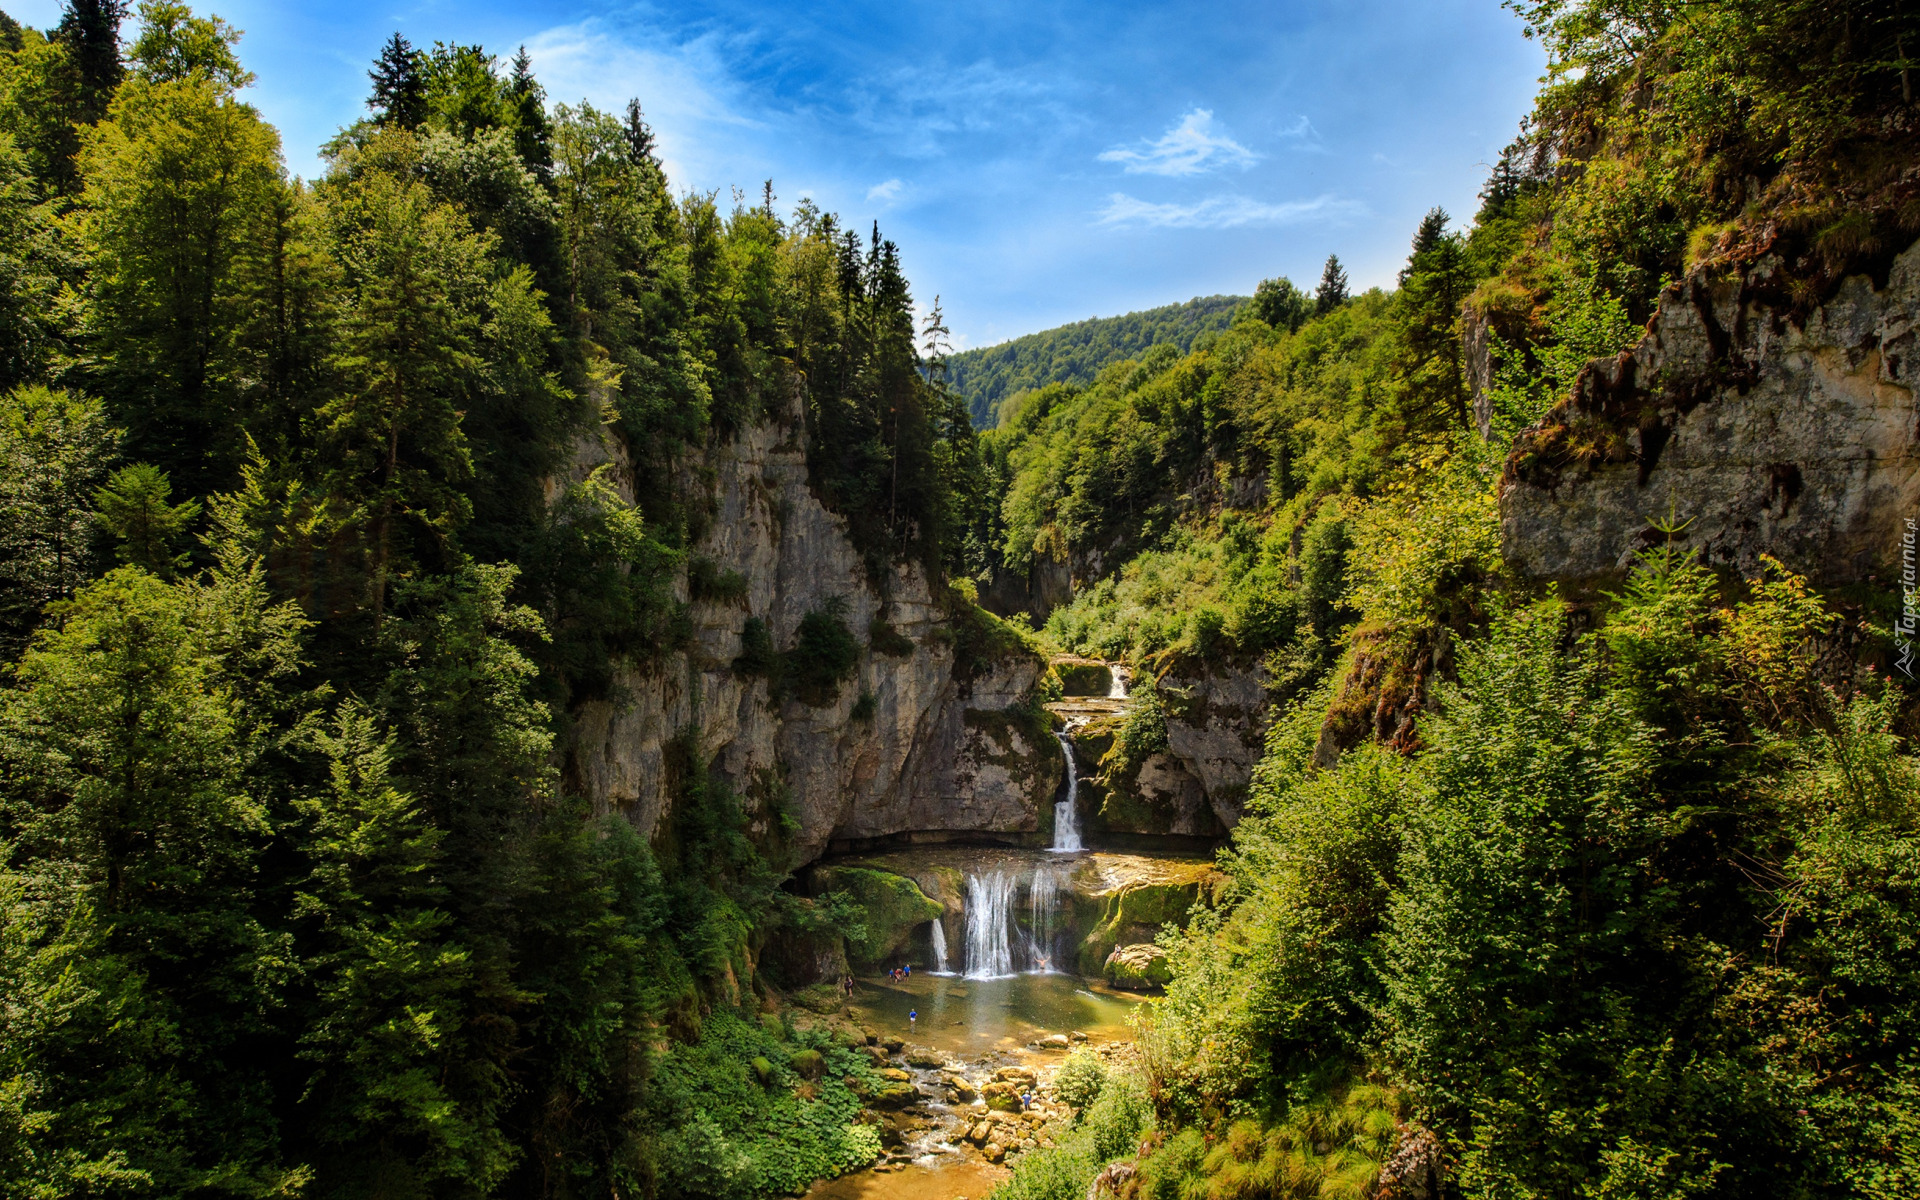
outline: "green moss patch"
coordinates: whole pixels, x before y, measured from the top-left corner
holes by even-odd
[[[871,967],[902,951],[916,928],[943,915],[944,906],[929,898],[911,878],[889,872],[850,866],[816,867],[811,873],[809,883],[816,894],[839,892],[851,897],[865,912],[860,928],[845,929],[848,961],[857,968]]]

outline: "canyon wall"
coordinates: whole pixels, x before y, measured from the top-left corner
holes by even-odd
[[[1829,297],[1804,312],[1782,262],[1770,257],[1735,275],[1695,276],[1667,290],[1644,338],[1630,350],[1588,366],[1569,397],[1519,439],[1507,465],[1500,496],[1503,549],[1510,565],[1523,574],[1583,586],[1617,577],[1637,552],[1671,537],[1712,564],[1753,576],[1764,553],[1825,584],[1854,582],[1899,562],[1905,518],[1920,515],[1920,418],[1913,395],[1915,327],[1920,320],[1920,244],[1894,258],[1881,285],[1865,275],[1846,278]]]
[[[710,517],[690,553],[745,578],[744,596],[736,600],[691,599],[691,643],[644,668],[620,668],[609,697],[576,705],[566,766],[569,783],[602,810],[624,813],[646,836],[655,837],[669,818],[677,774],[689,760],[704,763],[736,789],[759,837],[785,837],[802,862],[819,856],[831,841],[927,831],[1040,834],[1061,776],[1062,756],[1030,701],[1045,662],[1025,650],[1008,650],[988,660],[956,662],[957,634],[946,602],[918,564],[896,564],[883,592],[875,588],[842,519],[822,506],[808,485],[801,398],[796,389],[772,419],[753,426],[685,468],[684,491],[708,496]],[[775,648],[791,647],[803,617],[839,604],[844,618],[863,645],[855,677],[825,706],[770,697],[767,678],[733,668],[749,616],[765,621]],[[576,478],[604,461],[624,488],[630,471],[618,442],[610,433],[579,449]]]

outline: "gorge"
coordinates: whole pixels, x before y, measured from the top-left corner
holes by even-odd
[[[1374,155],[1327,94],[1248,116],[1190,106],[1158,141],[1100,123],[1145,93],[1077,91],[1065,58],[976,70],[958,50],[839,72],[859,102],[841,110],[789,77],[782,56],[841,36],[806,5],[771,13],[804,37],[731,36],[724,6],[680,49],[788,93],[767,121],[685,115],[733,89],[661,77],[662,132],[637,96],[616,110],[549,96],[535,69],[602,44],[598,16],[500,57],[452,27],[311,58],[372,63],[307,173],[264,115],[305,85],[254,85],[235,25],[180,4],[64,0],[45,31],[0,14],[0,1196],[52,1200],[1370,1200],[1906,1200],[1920,1193],[1920,778],[1913,544],[1920,520],[1920,114],[1909,78],[1920,15],[1870,0],[1532,0],[1507,5],[1546,72],[1510,143],[1458,151],[1475,178],[1402,229],[1346,189],[1433,182]],[[1067,233],[1110,247],[1102,278],[1142,296],[1148,266],[1269,271],[1215,295],[955,352],[937,264],[1016,245],[1043,267]],[[1047,188],[1130,187],[1026,242],[896,245],[875,221],[954,220],[985,191],[936,196],[910,170],[1006,116],[1010,104],[1086,153],[1015,181],[991,158],[968,164],[1021,220]],[[682,179],[718,130],[784,143],[809,121],[874,179],[791,196]],[[1207,47],[1153,46],[1209,80],[1288,80],[1239,44],[1298,15],[1176,13]],[[910,135],[864,96],[881,71],[969,111]],[[1373,108],[1462,133],[1479,127],[1392,85],[1329,56]],[[1007,14],[905,10],[861,28],[999,29]],[[1327,6],[1356,63],[1389,49],[1360,6]],[[1320,200],[1258,198],[1261,181],[1328,172]],[[1078,27],[1129,32],[1136,17],[1100,8]]]

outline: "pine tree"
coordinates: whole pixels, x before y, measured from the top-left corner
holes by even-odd
[[[522,44],[512,61],[510,78],[507,87],[509,102],[513,110],[516,150],[528,169],[544,182],[551,178],[553,163],[551,128],[544,104],[545,92],[532,73],[530,57]]]
[[[81,90],[76,98],[75,124],[91,124],[103,117],[115,91],[124,75],[118,32],[127,11],[125,0],[69,0],[52,38],[64,46],[78,75]]]
[[[171,577],[187,565],[187,555],[174,553],[174,545],[199,514],[202,506],[191,498],[177,505],[170,504],[170,483],[166,473],[148,464],[135,464],[116,471],[107,484],[96,493],[94,500],[99,523],[117,541],[116,554],[121,562],[140,567],[163,578]]]
[[[1348,278],[1336,255],[1329,255],[1323,270],[1323,275],[1314,297],[1314,311],[1316,316],[1327,314],[1344,304],[1348,298]]]
[[[369,75],[374,89],[366,104],[380,122],[410,129],[419,126],[427,116],[426,89],[421,55],[401,33],[395,32],[386,44]]]
[[[1448,426],[1463,427],[1468,423],[1467,392],[1458,329],[1460,310],[1473,283],[1463,238],[1447,231],[1449,216],[1438,206],[1428,212],[1415,233],[1407,266],[1402,270],[1395,305],[1402,319],[1402,343],[1398,363],[1405,389],[1400,402],[1403,420],[1410,429],[1432,431]]]
[[[656,142],[652,131],[645,119],[640,101],[635,98],[628,100],[625,112],[625,134],[629,157],[634,164],[658,166]]]
[[[1424,216],[1413,238],[1408,265],[1399,272],[1398,279],[1400,285],[1404,286],[1409,276],[1417,269],[1417,265],[1444,239],[1450,218],[1443,208],[1436,206]]]

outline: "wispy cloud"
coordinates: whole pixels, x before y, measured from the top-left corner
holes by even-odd
[[[1323,154],[1329,153],[1318,131],[1307,116],[1301,115],[1294,123],[1277,131],[1277,137],[1289,143],[1289,148],[1296,152]]]
[[[1213,127],[1212,110],[1196,108],[1188,112],[1160,138],[1137,147],[1114,147],[1097,155],[1099,161],[1122,163],[1125,173],[1170,176],[1188,176],[1225,167],[1250,167],[1260,156]]]
[[[1309,200],[1269,203],[1238,195],[1215,196],[1190,205],[1153,203],[1115,192],[1095,223],[1103,226],[1124,227],[1224,229],[1250,225],[1289,225],[1317,221],[1337,222],[1369,214],[1364,203],[1325,195]]]
[[[866,193],[866,199],[870,201],[878,201],[884,203],[890,203],[899,197],[904,185],[899,178],[891,178],[868,189]]]

